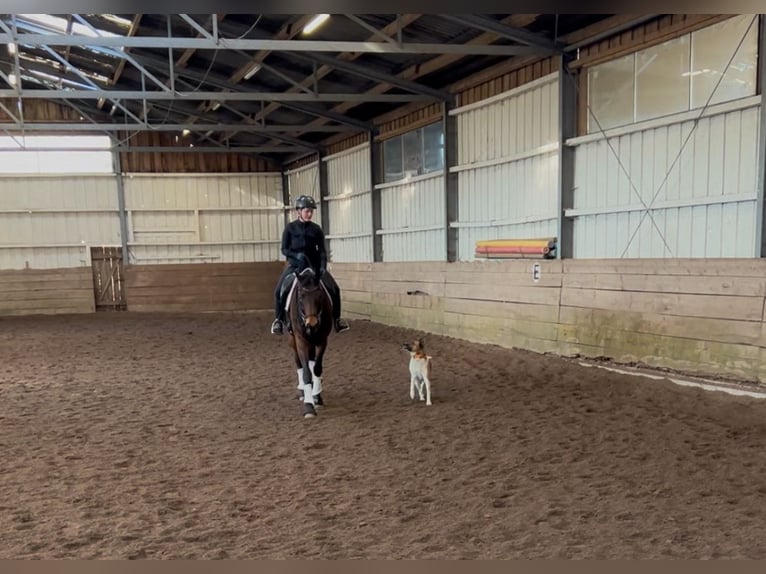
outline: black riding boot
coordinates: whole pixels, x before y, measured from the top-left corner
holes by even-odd
[[[283,289],[283,285],[288,275],[289,275],[294,271],[287,266],[283,271],[277,283],[274,294],[275,302],[275,318],[271,326],[271,334],[282,334],[283,332],[285,320],[285,307],[287,294]]]
[[[346,320],[341,318],[341,299],[339,287],[329,272],[325,272],[322,279],[330,295],[333,308],[333,318],[335,331],[339,333],[349,329],[350,328]]]

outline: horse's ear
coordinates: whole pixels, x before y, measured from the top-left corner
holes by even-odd
[[[309,267],[308,267],[301,271],[298,275],[299,280],[302,285],[308,285],[314,279],[315,275],[314,271]]]

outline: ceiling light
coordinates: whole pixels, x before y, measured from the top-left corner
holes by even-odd
[[[97,104],[98,109],[100,109],[104,106],[105,102],[105,97],[104,99],[103,97],[98,99]]]
[[[14,43],[9,43],[7,46],[8,51],[9,55],[13,55],[16,54],[17,50],[17,45]]]
[[[216,111],[221,106],[221,102],[220,101],[216,101],[211,104],[211,108],[209,108],[213,111]]]
[[[185,129],[182,131],[182,135],[185,136],[189,135],[190,134],[190,130],[189,129]]]
[[[309,34],[319,27],[323,23],[330,17],[330,14],[318,14],[308,23],[306,25],[303,30],[303,33]]]
[[[260,63],[256,63],[245,73],[244,78],[245,80],[249,80],[256,73],[261,69],[261,65]]]

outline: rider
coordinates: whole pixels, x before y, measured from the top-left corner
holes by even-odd
[[[287,293],[282,297],[282,283],[289,274],[295,272],[299,273],[309,266],[317,272],[330,294],[332,302],[334,326],[337,333],[349,329],[348,322],[340,317],[341,307],[340,288],[327,270],[327,255],[325,245],[325,238],[322,228],[311,220],[316,208],[316,201],[310,196],[302,195],[295,200],[295,207],[299,218],[287,224],[282,234],[281,251],[286,256],[288,264],[283,271],[277,283],[275,291],[275,318],[271,327],[271,334],[282,333],[285,319],[285,300]]]

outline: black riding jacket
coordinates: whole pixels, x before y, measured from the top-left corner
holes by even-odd
[[[299,260],[300,253],[305,254],[309,265],[316,271],[326,268],[327,258],[324,233],[321,227],[312,221],[303,222],[299,218],[286,225],[282,235],[281,250],[286,257],[289,265],[299,271],[307,265]]]

